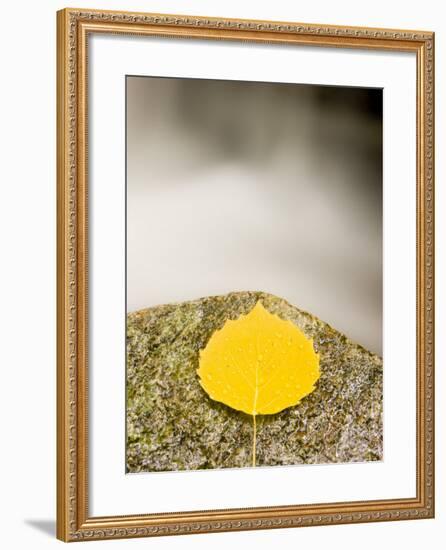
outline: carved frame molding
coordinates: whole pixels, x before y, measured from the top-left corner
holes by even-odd
[[[428,32],[199,17],[74,9],[65,9],[57,13],[58,33],[57,41],[58,67],[58,139],[57,152],[58,198],[57,214],[58,224],[58,348],[57,387],[58,399],[57,538],[66,541],[153,536],[205,532],[216,532],[426,518],[434,517],[434,33]],[[88,176],[87,172],[88,144],[87,87],[88,35],[97,33],[151,35],[157,36],[320,45],[331,47],[365,48],[416,52],[417,59],[417,463],[417,498],[388,500],[155,514],[139,516],[88,517],[88,423],[87,410],[88,376],[87,352],[88,254]]]

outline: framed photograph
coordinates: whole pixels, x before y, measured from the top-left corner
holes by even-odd
[[[428,32],[74,9],[58,11],[58,539],[72,541],[426,518],[434,516],[434,203],[434,35]]]

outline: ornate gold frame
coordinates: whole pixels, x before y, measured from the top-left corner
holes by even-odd
[[[57,537],[64,541],[122,538],[204,532],[215,532],[425,518],[434,517],[434,191],[434,36],[432,32],[392,30],[289,23],[75,9],[65,9],[57,13],[58,95],[58,148],[57,152],[58,198],[57,218],[58,228],[58,402]],[[110,517],[90,517],[88,511],[88,428],[87,405],[88,379],[88,323],[87,310],[88,288],[88,221],[87,68],[88,38],[91,33],[117,33],[297,44],[415,52],[417,57],[417,380],[417,489],[415,498],[405,499],[272,507]]]

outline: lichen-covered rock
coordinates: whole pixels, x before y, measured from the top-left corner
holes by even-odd
[[[280,298],[260,292],[238,292],[222,296],[208,297],[188,302],[159,306],[128,314],[127,327],[127,472],[185,470],[251,466],[252,455],[252,417],[210,399],[200,385],[197,373],[199,350],[205,347],[213,332],[221,328],[227,319],[235,319],[251,310],[260,299],[267,310],[296,324],[309,338],[313,338],[315,350],[320,354],[321,375],[315,390],[298,404],[277,414],[257,417],[256,462],[257,466],[372,461],[382,459],[382,359],[366,350],[309,313],[302,311]]]

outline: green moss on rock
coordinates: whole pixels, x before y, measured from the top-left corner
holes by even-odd
[[[260,298],[266,310],[294,323],[309,337],[313,338],[316,351],[320,354],[321,375],[314,391],[296,406],[277,414],[257,417],[257,443],[256,462],[258,466],[374,461],[382,459],[382,359],[366,350],[309,313],[302,311],[280,298],[260,292],[237,292],[222,296],[208,297],[188,302],[158,306],[128,314],[127,325],[127,472],[206,469],[251,466],[253,418],[210,399],[200,385],[197,374],[199,350],[205,347],[213,332],[222,327],[227,319],[235,319],[251,310]]]

